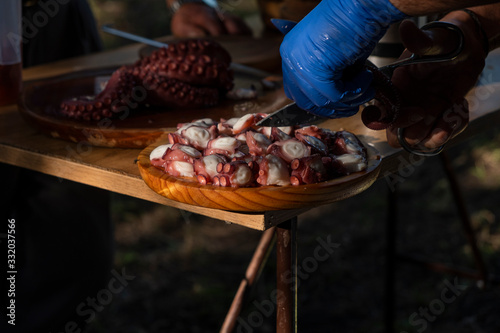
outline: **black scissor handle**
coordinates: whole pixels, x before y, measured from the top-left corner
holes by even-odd
[[[452,31],[457,35],[458,39],[458,44],[456,48],[452,51],[448,53],[436,55],[419,55],[413,54],[409,57],[404,59],[399,60],[394,63],[378,68],[383,72],[392,77],[392,73],[394,69],[401,66],[410,65],[421,63],[430,63],[454,60],[463,50],[464,46],[464,37],[463,33],[460,28],[455,25],[451,23],[440,21],[434,21],[425,25],[420,29],[424,30],[428,30],[436,28],[441,28],[446,29]]]

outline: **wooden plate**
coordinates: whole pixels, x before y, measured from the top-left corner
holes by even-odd
[[[19,103],[19,110],[26,121],[41,132],[52,137],[75,142],[87,142],[94,146],[125,148],[143,148],[154,143],[162,137],[166,132],[175,130],[178,123],[189,122],[195,119],[208,117],[214,119],[237,117],[253,112],[271,112],[289,103],[279,83],[279,77],[275,87],[271,89],[264,89],[262,83],[263,75],[259,72],[254,73],[249,69],[243,72],[235,71],[235,88],[249,88],[253,85],[258,91],[258,98],[250,100],[225,100],[215,107],[195,109],[184,109],[144,108],[121,113],[117,118],[91,122],[75,121],[57,115],[56,111],[62,100],[77,96],[94,95],[96,82],[99,78],[108,76],[117,68],[104,68],[77,72],[69,74],[25,83]]]
[[[201,185],[192,179],[172,177],[161,170],[151,165],[149,155],[158,145],[152,145],[142,150],[138,158],[138,166],[142,177],[146,183],[152,190],[161,195],[173,200],[193,205],[224,210],[247,212],[258,212],[274,210],[309,208],[337,201],[351,197],[367,189],[377,178],[380,169],[381,155],[372,147],[368,145],[369,163],[367,170],[343,177],[316,184],[294,186],[266,186],[250,188],[239,188],[221,187],[210,185]]]

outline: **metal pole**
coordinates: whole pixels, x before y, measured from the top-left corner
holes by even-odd
[[[295,217],[276,226],[277,236],[277,245],[276,249],[277,259],[277,296],[276,300],[277,308],[277,326],[276,333],[285,333],[296,332],[296,299],[297,295],[296,276],[296,262],[297,260],[295,231],[297,222],[297,218]]]

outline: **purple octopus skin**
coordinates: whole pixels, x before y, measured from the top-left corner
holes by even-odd
[[[218,104],[223,97],[233,88],[233,74],[230,68],[231,58],[227,51],[215,42],[201,39],[192,39],[172,43],[167,47],[155,51],[149,56],[139,60],[135,64],[122,66],[114,72],[101,93],[94,97],[90,96],[83,96],[64,100],[60,106],[60,114],[68,118],[89,121],[115,117],[121,114],[126,110],[135,109],[141,105],[151,105],[156,106],[190,108],[210,107]]]

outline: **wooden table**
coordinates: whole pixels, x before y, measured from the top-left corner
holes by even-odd
[[[192,212],[228,222],[263,231],[276,226],[281,237],[290,237],[289,233],[297,216],[308,209],[248,213],[231,212],[188,205],[167,199],[155,193],[144,183],[134,162],[140,151],[139,149],[121,149],[96,147],[83,143],[73,143],[46,137],[27,125],[19,114],[16,106],[12,105],[0,108],[0,162],[37,171],[115,192]],[[472,110],[470,126],[454,141],[463,140],[486,128],[500,124],[500,73],[500,52],[494,52],[489,55],[485,71],[477,87],[467,96]],[[23,72],[23,80],[31,80],[63,74],[85,69],[102,67],[130,63],[137,59],[141,45],[133,45],[111,51],[30,68]],[[358,135],[366,142],[371,142],[383,156],[379,178],[383,178],[401,171],[406,165],[410,165],[414,158],[401,150],[389,147],[385,139],[385,131],[376,132],[369,130],[362,125],[357,115],[347,119],[325,121],[321,126],[334,130],[342,128]],[[282,259],[282,265],[290,267],[291,263],[290,251],[286,248],[288,252]],[[278,317],[289,316],[290,308],[283,310],[278,309]],[[293,324],[289,323],[281,332],[289,331]],[[288,294],[286,302],[290,301],[293,295]]]

